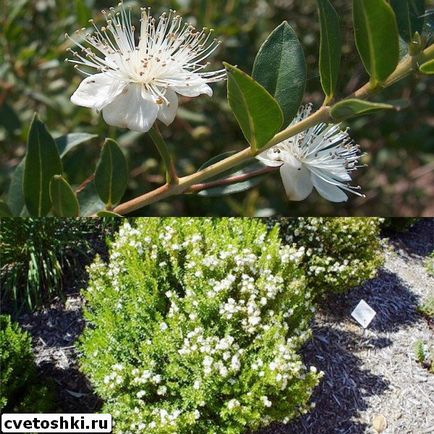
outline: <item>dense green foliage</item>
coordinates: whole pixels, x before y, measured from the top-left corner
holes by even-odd
[[[420,305],[418,308],[418,311],[429,319],[434,320],[434,296],[430,296],[425,300]],[[429,270],[430,274],[434,275],[434,267]],[[431,257],[431,261],[433,261],[434,257],[434,253]]]
[[[114,221],[83,219],[61,219],[55,218],[33,219],[12,219],[6,218],[1,220],[0,242],[1,286],[1,299],[3,303],[13,305],[15,310],[25,306],[32,309],[50,301],[55,297],[63,295],[63,277],[68,271],[82,268],[81,261],[92,255],[91,250],[91,238],[102,239],[118,224]]]
[[[7,196],[11,175],[25,153],[28,129],[35,110],[55,137],[74,132],[96,133],[98,138],[76,147],[62,159],[65,178],[76,190],[95,170],[104,138],[109,137],[116,139],[127,153],[131,174],[125,199],[132,198],[164,182],[159,156],[150,139],[139,134],[107,127],[100,117],[87,109],[74,106],[69,99],[80,81],[80,77],[72,67],[63,62],[70,44],[62,35],[88,25],[89,18],[94,18],[97,25],[104,23],[100,9],[115,5],[103,0],[67,0],[6,1],[4,7],[0,38],[0,79],[2,89],[0,99],[0,192],[2,200]],[[269,215],[273,213],[299,215],[337,214],[342,215],[420,215],[431,211],[432,193],[429,187],[432,183],[433,135],[430,120],[433,102],[431,95],[433,77],[410,77],[382,93],[382,100],[395,101],[403,108],[399,113],[387,112],[350,121],[353,136],[368,154],[362,163],[369,163],[369,169],[358,170],[357,181],[367,193],[367,198],[352,197],[348,203],[336,206],[321,200],[314,194],[307,202],[288,205],[277,173],[269,176],[260,186],[246,194],[220,199],[190,196],[153,205],[145,212],[155,215]],[[295,31],[304,51],[307,65],[307,93],[304,100],[313,102],[315,107],[320,107],[323,101],[319,71],[319,20],[316,0],[296,1],[231,0],[223,3],[209,0],[148,0],[145,6],[151,6],[155,15],[172,7],[197,25],[215,28],[215,34],[224,42],[213,61],[212,67],[219,67],[224,60],[248,73],[252,72],[255,56],[271,32],[286,19]],[[205,162],[223,152],[241,150],[247,144],[227,104],[225,85],[214,85],[215,97],[183,100],[177,121],[163,132],[176,159],[179,172],[190,174]],[[336,66],[331,65],[333,82],[337,87],[335,94],[337,99],[350,94],[369,79],[361,64],[354,41],[354,30],[351,19],[351,2],[344,0],[331,1],[340,17],[343,47],[334,47],[334,58],[342,53],[342,65],[339,75]],[[432,16],[427,15],[425,31],[419,21],[411,28],[432,35]],[[408,29],[404,29],[405,41],[409,39]],[[409,20],[399,20],[400,27]],[[397,1],[391,5],[406,3]],[[126,2],[138,6],[137,2]]]
[[[332,292],[343,292],[361,284],[366,280],[374,277],[378,269],[383,263],[380,240],[380,229],[381,219],[371,218],[364,219],[352,218],[301,218],[297,219],[284,219],[280,220],[282,236],[288,244],[297,246],[305,249],[304,265],[310,288],[315,291],[317,297]]]
[[[90,379],[96,391],[105,401],[104,411],[113,414],[116,433],[134,433],[161,434],[178,433],[237,434],[278,421],[286,422],[307,409],[309,397],[320,376],[315,369],[305,367],[297,351],[310,335],[309,324],[312,313],[311,292],[305,281],[300,264],[303,254],[302,250],[281,244],[277,228],[269,233],[261,221],[238,219],[137,219],[132,227],[126,222],[111,247],[109,264],[96,260],[90,268],[89,288],[84,292],[86,303],[85,315],[89,323],[79,345],[82,370]]]
[[[31,344],[31,338],[29,334],[21,330],[17,323],[12,323],[9,316],[0,314],[0,411],[5,412],[48,412],[54,409],[52,393],[47,383],[43,385],[37,375],[36,366],[33,359]]]
[[[396,218],[385,218],[382,226],[384,229],[393,231],[398,232],[405,232],[412,228],[420,219],[421,218],[398,218],[394,217]]]
[[[425,266],[427,270],[430,275],[434,276],[434,252],[433,252],[426,258],[425,262]],[[434,315],[434,305],[433,307],[433,317]],[[433,301],[433,306],[434,304],[434,299]]]

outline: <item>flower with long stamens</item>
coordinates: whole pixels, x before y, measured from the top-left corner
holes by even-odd
[[[279,167],[283,183],[289,200],[296,201],[305,200],[315,188],[322,197],[332,202],[344,202],[348,200],[348,196],[345,191],[351,192],[357,195],[362,196],[359,192],[360,188],[348,185],[351,180],[350,173],[358,168],[358,162],[361,156],[359,147],[354,144],[347,131],[342,129],[340,125],[330,125],[322,123],[278,144],[256,157],[266,165],[272,167]],[[312,105],[307,105],[300,110],[293,124],[300,122],[309,116],[312,110]]]
[[[193,26],[183,22],[182,18],[172,10],[167,14],[163,13],[158,20],[152,17],[149,8],[141,8],[140,33],[137,42],[135,29],[131,21],[131,12],[120,3],[118,11],[111,7],[109,12],[102,11],[108,24],[100,29],[90,20],[94,28],[92,34],[85,29],[78,31],[76,38],[69,38],[81,49],[81,53],[70,50],[76,59],[68,59],[78,69],[87,76],[70,99],[74,104],[102,111],[103,116],[107,124],[146,133],[153,125],[157,118],[168,126],[174,121],[178,106],[178,96],[195,97],[204,94],[212,96],[212,90],[208,84],[225,79],[226,71],[203,72],[209,64],[203,62],[221,43],[211,38],[212,30],[196,31]],[[86,72],[83,68],[93,68],[93,73]],[[85,47],[82,43],[87,43],[90,47]]]

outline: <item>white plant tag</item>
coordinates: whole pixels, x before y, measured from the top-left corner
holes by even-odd
[[[376,311],[371,308],[364,300],[361,300],[360,302],[354,310],[351,315],[365,330],[370,324],[376,315]]]

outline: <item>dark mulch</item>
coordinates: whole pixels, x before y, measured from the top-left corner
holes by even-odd
[[[78,355],[74,345],[84,329],[85,323],[82,312],[83,300],[80,294],[81,289],[86,288],[88,277],[86,268],[98,254],[106,261],[108,257],[107,246],[101,236],[94,236],[90,239],[91,247],[87,255],[81,255],[78,259],[79,267],[69,271],[63,278],[64,300],[57,299],[47,308],[31,313],[24,313],[17,319],[21,326],[30,333],[32,337],[35,359],[41,378],[50,378],[56,386],[56,395],[59,412],[76,413],[94,413],[101,409],[102,402],[93,392],[90,384],[84,375],[80,372],[78,364]]]

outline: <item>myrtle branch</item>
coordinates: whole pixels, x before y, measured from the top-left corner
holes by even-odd
[[[254,158],[259,154],[288,139],[320,123],[327,123],[332,124],[337,122],[331,116],[330,111],[331,107],[325,105],[305,119],[295,125],[291,125],[287,128],[275,135],[262,149],[255,151],[250,147],[241,151],[234,155],[212,165],[192,175],[179,178],[176,183],[169,183],[159,188],[118,206],[114,210],[114,212],[121,215],[125,215],[162,200],[189,192],[197,190],[197,186],[218,175],[242,164]],[[416,56],[408,56],[401,61],[395,70],[382,85],[373,87],[371,82],[364,85],[352,95],[345,99],[354,98],[365,99],[384,88],[388,87],[401,80],[417,69],[418,65],[434,58],[434,45],[432,45]],[[222,180],[218,185],[225,185],[226,180]]]
[[[188,191],[188,193],[196,193],[213,188],[232,185],[237,183],[246,181],[253,178],[269,174],[280,169],[277,167],[265,167],[260,169],[246,173],[234,176],[229,177],[221,180],[217,180],[212,182],[193,185]]]

